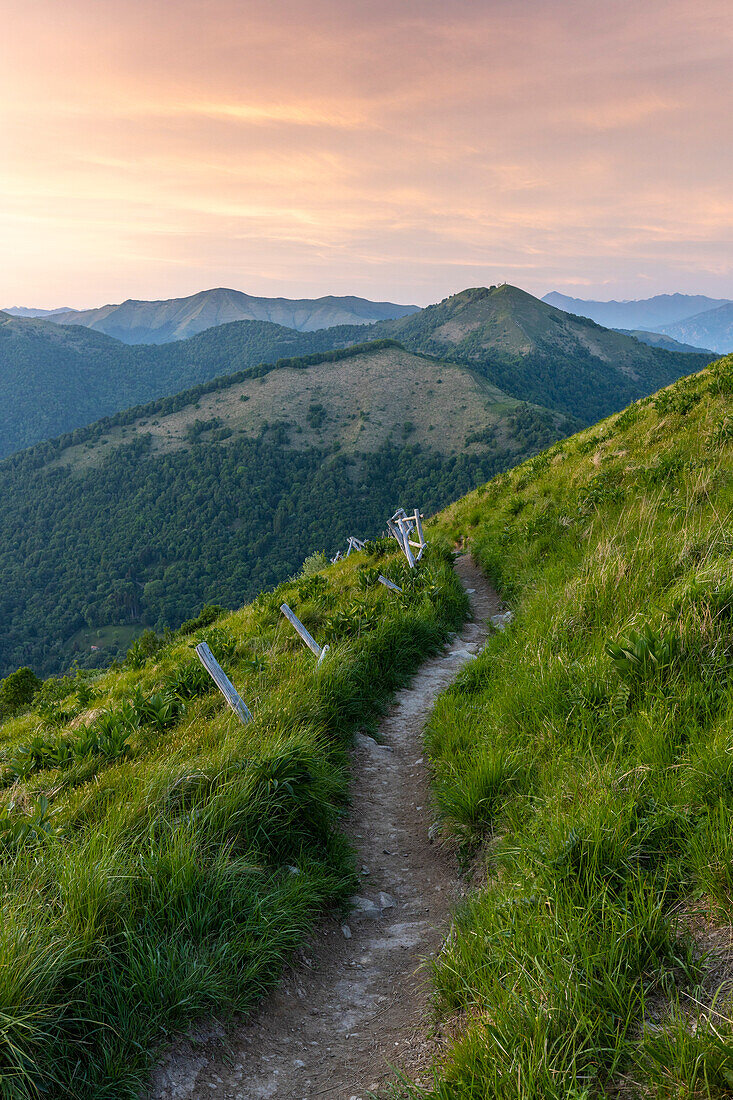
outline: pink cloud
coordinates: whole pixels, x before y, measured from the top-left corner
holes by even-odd
[[[733,15],[728,0],[649,0],[643,5],[623,0],[604,5],[575,0],[416,2],[303,0],[182,0],[175,8],[133,0],[71,0],[66,4],[10,1],[0,59],[0,124],[5,139],[0,179],[1,303],[88,304],[130,296],[170,296],[217,283],[263,293],[351,292],[427,303],[468,283],[496,281],[504,272],[535,293],[563,284],[626,295],[676,289],[733,294],[733,227],[730,63],[733,52]]]

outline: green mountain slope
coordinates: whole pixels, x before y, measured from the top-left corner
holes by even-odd
[[[384,319],[399,317],[417,310],[416,306],[371,301],[353,296],[326,296],[316,299],[291,299],[257,297],[226,288],[215,288],[183,298],[160,301],[128,300],[120,304],[109,305],[96,309],[55,313],[50,319],[55,323],[86,326],[130,344],[159,344],[192,336],[208,328],[230,322],[244,320],[264,321],[302,331],[313,331],[340,325],[365,325]]]
[[[267,322],[249,321],[225,325],[172,345],[129,347],[112,338],[80,326],[53,325],[50,321],[14,318],[0,312],[0,458],[45,439],[49,439],[136,404],[179,391],[219,375],[287,356],[309,354],[334,347],[333,335],[320,332],[302,333]]]
[[[621,333],[602,328],[591,320],[567,314],[514,287],[504,286],[467,290],[411,316],[377,325],[372,331],[395,338],[412,349],[462,360],[483,371],[495,384],[511,394],[592,422],[700,367],[710,360],[648,347]]]
[[[568,1095],[727,1098],[733,1073],[733,1023],[724,998],[733,896],[732,769],[733,537],[733,356],[483,484],[426,525],[429,553],[414,576],[383,546],[298,578],[230,616],[211,612],[170,638],[141,640],[119,670],[49,681],[0,726],[0,870],[4,885],[0,927],[2,1071],[15,1096],[63,1094],[110,1100],[141,1094],[156,1044],[198,1016],[252,1007],[327,908],[340,905],[357,881],[338,825],[347,797],[347,746],[354,730],[373,721],[391,691],[461,620],[467,606],[449,563],[453,541],[464,539],[513,608],[514,617],[437,703],[427,738],[440,823],[472,867],[472,884],[432,972],[451,1044],[432,1084],[402,1090],[414,1100],[567,1100]],[[196,664],[190,646],[207,640],[256,715],[246,730],[237,724]],[[334,648],[319,670],[277,611],[285,599],[317,637]],[[384,345],[324,361],[323,368],[363,371],[369,357],[392,355],[409,388],[411,364],[404,350]],[[29,452],[20,465],[59,477],[60,497],[69,497],[63,443]],[[451,401],[461,403],[484,381],[467,371],[450,377]],[[66,443],[89,443],[93,470],[109,424]],[[314,434],[334,411],[325,400],[313,403]],[[374,582],[380,570],[405,586],[401,598]],[[237,501],[225,482],[222,515]],[[332,523],[348,497],[327,506]],[[193,567],[205,573],[213,560],[206,554]]]
[[[733,1078],[733,1026],[727,1004],[729,970],[721,963],[733,912],[733,767],[732,762],[733,656],[733,357],[728,357],[484,485],[444,513],[439,524],[452,539],[463,537],[515,612],[511,628],[491,638],[484,652],[438,704],[427,736],[443,828],[469,851],[482,848],[482,888],[459,910],[453,934],[435,969],[438,996],[452,1034],[461,1033],[432,1088],[418,1093],[433,1100],[498,1098],[566,1100],[571,1082],[573,1096],[729,1097]]]
[[[388,343],[245,371],[119,415],[17,455],[0,464],[4,496],[0,512],[0,668],[5,672],[29,663],[38,671],[58,671],[75,657],[83,664],[104,662],[129,643],[130,627],[175,625],[211,600],[231,606],[290,575],[309,551],[320,546],[334,553],[349,534],[375,535],[405,494],[430,511],[526,454],[533,453],[573,428],[567,418],[515,401],[468,368],[418,356]]]
[[[211,328],[191,338],[170,344],[129,346],[80,326],[56,325],[47,320],[19,319],[0,314],[0,457],[138,404],[259,363],[322,352],[376,338],[394,338],[417,351],[467,362],[510,395],[562,411],[587,423],[707,362],[645,347],[632,339],[563,313],[512,287],[505,287],[467,291],[405,318],[370,325],[342,325],[313,332],[300,332],[265,321],[240,321]]]

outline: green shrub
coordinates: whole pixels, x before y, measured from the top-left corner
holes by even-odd
[[[611,658],[613,666],[623,681],[629,686],[632,698],[635,702],[650,687],[661,684],[668,677],[678,664],[680,653],[679,639],[670,631],[663,633],[656,633],[649,624],[639,632],[632,631],[618,643],[607,643],[606,651]]]
[[[0,682],[0,718],[13,715],[30,706],[36,694],[42,686],[41,682],[31,669],[27,667],[23,667],[12,673]]]

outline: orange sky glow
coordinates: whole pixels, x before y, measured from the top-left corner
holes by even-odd
[[[466,286],[508,281],[539,295],[553,288],[583,297],[642,297],[673,290],[733,297],[733,12],[730,0],[419,0],[178,0],[174,6],[150,0],[5,0],[0,63],[0,305],[94,306],[127,298],[168,298],[223,285],[260,295],[311,296],[336,292],[426,305]]]

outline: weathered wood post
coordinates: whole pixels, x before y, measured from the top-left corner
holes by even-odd
[[[427,544],[424,537],[421,520],[423,518],[417,508],[414,513],[415,525],[419,539],[419,546],[418,561],[421,557]]]
[[[392,581],[380,574],[377,580],[389,589],[397,592],[402,594],[402,589]]]
[[[422,517],[417,508],[413,515],[408,516],[403,508],[400,508],[388,522],[389,531],[397,541],[404,553],[411,568],[415,567],[415,562],[420,560],[427,545],[424,536],[421,523]],[[416,529],[419,541],[414,541],[409,537]],[[412,554],[413,549],[418,551],[417,555]]]
[[[202,641],[195,647],[195,651],[202,664],[214,681],[230,707],[244,725],[252,720],[252,715],[217,661],[207,643]]]
[[[318,664],[319,666],[329,648],[328,645],[321,647],[319,645],[287,604],[283,603],[280,607],[281,612],[289,621],[306,644],[318,658]]]
[[[409,536],[411,529],[409,521],[403,518],[397,519],[397,525],[402,537],[402,548],[411,569],[415,567],[415,559],[412,552]]]
[[[345,556],[348,557],[352,551],[359,551],[363,550],[364,546],[364,542],[351,536],[348,539],[348,549]]]

